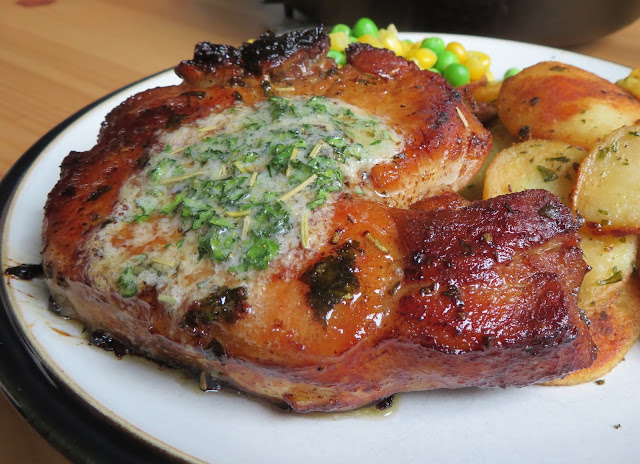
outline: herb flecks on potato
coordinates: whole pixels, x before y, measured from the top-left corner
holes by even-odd
[[[640,125],[622,127],[612,133],[594,148],[581,165],[577,182],[573,195],[573,207],[577,214],[583,217],[591,230],[597,234],[609,234],[621,236],[640,233],[640,183],[637,176],[640,171]]]
[[[560,198],[565,204],[569,204],[569,197],[577,178],[577,172],[579,165],[587,154],[586,150],[561,142],[541,139],[521,142],[501,151],[496,157],[487,170],[484,187],[484,198],[494,197],[499,195],[531,189],[544,189],[551,192]]]

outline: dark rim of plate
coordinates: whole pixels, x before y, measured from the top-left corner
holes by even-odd
[[[58,450],[74,462],[110,463],[171,463],[183,461],[137,436],[110,419],[86,402],[47,367],[28,343],[12,311],[7,290],[7,276],[0,287],[0,387],[16,408],[36,430]],[[46,147],[66,128],[101,103],[115,95],[139,83],[162,74],[165,70],[132,83],[101,98],[71,116],[52,129],[23,154],[7,173],[0,183],[0,202],[1,208],[0,225],[4,226],[15,191],[27,170]],[[0,257],[4,254],[0,241]]]

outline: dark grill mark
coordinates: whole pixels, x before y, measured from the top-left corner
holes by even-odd
[[[193,91],[187,91],[180,94],[181,96],[194,97],[201,99],[205,97],[207,95],[205,91],[191,90]]]
[[[188,117],[188,115],[176,113],[172,113],[169,117],[166,124],[166,129],[174,129],[180,127],[180,126],[184,120]]]
[[[104,185],[99,187],[93,192],[90,195],[87,199],[88,202],[92,202],[97,200],[105,193],[109,191],[112,187],[109,185]]]

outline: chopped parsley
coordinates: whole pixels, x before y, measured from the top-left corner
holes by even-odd
[[[547,161],[552,161],[565,162],[569,162],[570,160],[568,157],[564,156],[560,155],[562,156],[552,157],[546,158]]]
[[[613,153],[617,153],[619,149],[619,142],[616,140],[609,145],[605,147],[598,149],[598,159],[601,160],[605,159],[609,154]]]
[[[549,182],[554,181],[558,179],[558,177],[557,173],[550,169],[544,166],[538,165],[537,164],[536,168],[539,172],[543,178],[544,182]]]
[[[612,272],[613,272],[611,276],[606,279],[596,281],[597,285],[603,286],[604,285],[608,285],[614,283],[619,282],[623,280],[623,276],[622,271],[617,268],[617,266],[613,268]]]
[[[121,295],[126,298],[133,297],[138,293],[137,282],[137,277],[134,272],[131,266],[127,265],[126,269],[122,273],[119,278],[118,283],[119,290]]]

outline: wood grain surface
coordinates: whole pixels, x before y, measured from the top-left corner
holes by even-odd
[[[35,142],[58,123],[96,99],[133,81],[176,65],[179,60],[192,56],[194,43],[204,40],[237,45],[284,20],[282,5],[264,5],[258,0],[90,0],[1,0],[0,12],[0,176],[4,176],[13,163]],[[68,462],[30,427],[4,396],[0,393],[0,463],[41,463],[55,464]],[[634,67],[640,66],[640,20],[624,29],[593,43],[571,48],[572,50]]]

